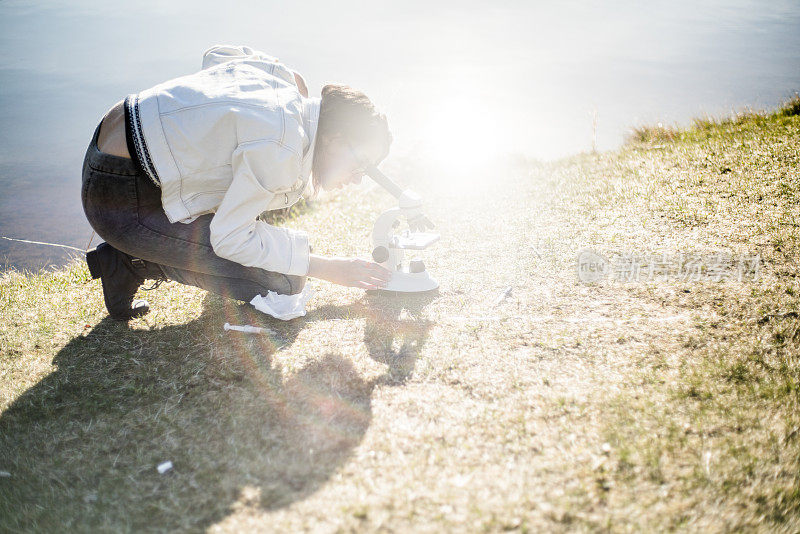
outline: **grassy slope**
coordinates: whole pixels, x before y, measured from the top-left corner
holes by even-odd
[[[518,165],[479,177],[430,177],[420,169],[404,169],[410,185],[427,191],[442,240],[423,256],[442,285],[438,297],[385,298],[312,280],[318,291],[305,318],[285,323],[258,314],[247,306],[170,282],[147,294],[154,312],[125,326],[107,320],[100,288],[80,262],[51,275],[4,274],[0,287],[0,467],[11,475],[0,479],[0,530],[73,528],[79,530],[263,529],[374,530],[494,530],[679,528],[725,530],[738,527],[800,529],[800,429],[798,352],[797,211],[800,117],[777,114],[701,125],[668,139],[653,131],[618,152],[579,156],[549,165]],[[758,281],[663,281],[580,283],[575,273],[575,253],[585,246],[607,254],[727,251],[761,255],[763,266]],[[371,220],[392,201],[374,188],[338,196],[290,222],[314,235],[315,252],[342,255],[366,253]],[[276,335],[256,337],[222,331],[223,322],[270,325]],[[154,466],[171,459],[174,471],[160,476]],[[511,284],[511,297],[494,307],[494,299]]]

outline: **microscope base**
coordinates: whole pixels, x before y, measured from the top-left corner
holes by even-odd
[[[429,291],[437,289],[439,285],[437,281],[431,277],[427,270],[416,273],[411,273],[396,271],[392,274],[392,277],[388,284],[379,290],[367,290],[370,291],[378,291],[388,293],[396,292],[409,293],[415,293]]]

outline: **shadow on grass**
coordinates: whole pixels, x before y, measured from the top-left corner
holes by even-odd
[[[411,377],[417,357],[422,348],[430,330],[434,323],[426,319],[417,317],[427,305],[439,296],[439,290],[417,294],[408,294],[389,292],[366,291],[363,298],[349,306],[324,306],[317,308],[306,317],[310,321],[320,320],[365,318],[364,343],[372,359],[387,366],[387,371],[379,380],[380,384],[401,385]]]
[[[244,506],[268,510],[284,507],[313,493],[345,462],[362,439],[371,421],[371,393],[377,384],[400,384],[412,373],[415,360],[431,325],[424,321],[398,319],[403,308],[417,311],[429,301],[365,298],[352,305],[312,310],[305,318],[284,323],[260,316],[260,322],[274,327],[281,337],[223,334],[221,327],[224,321],[258,319],[247,305],[208,295],[201,316],[189,323],[150,330],[133,330],[106,317],[88,333],[73,339],[53,358],[57,369],[18,398],[0,417],[0,469],[12,476],[0,478],[0,530],[163,530],[207,528]],[[272,362],[276,350],[294,341],[307,322],[361,314],[367,319],[365,341],[372,357],[387,364],[387,374],[366,382],[348,359],[336,353],[310,354],[304,367],[290,373]],[[171,460],[174,468],[159,475],[156,465]],[[398,351],[392,349],[398,336],[402,343]]]

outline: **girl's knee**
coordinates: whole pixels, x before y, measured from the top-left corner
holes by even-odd
[[[289,294],[295,294],[300,293],[303,289],[307,280],[307,276],[290,275],[286,275],[289,282],[290,288]]]

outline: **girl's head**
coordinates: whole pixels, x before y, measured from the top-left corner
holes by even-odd
[[[379,164],[388,154],[392,139],[385,116],[377,110],[365,94],[348,86],[330,84],[323,87],[312,168],[313,186],[315,194],[321,189],[330,190],[352,183],[359,183],[367,167]]]

